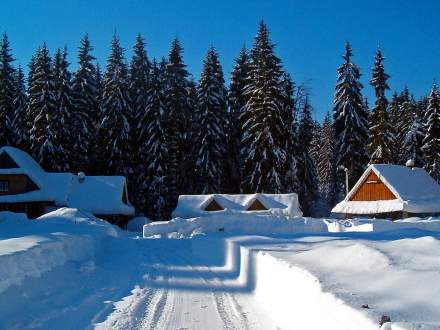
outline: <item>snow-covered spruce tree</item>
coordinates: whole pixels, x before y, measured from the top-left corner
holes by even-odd
[[[74,75],[72,85],[72,99],[74,107],[72,113],[72,132],[74,132],[75,138],[71,147],[73,160],[71,167],[71,171],[84,171],[89,170],[93,173],[97,172],[94,164],[95,162],[96,151],[92,150],[95,138],[96,130],[100,117],[98,105],[98,98],[96,84],[96,76],[95,67],[93,63],[95,59],[91,54],[92,48],[87,33],[81,40],[78,50],[78,68]]]
[[[130,149],[132,168],[131,175],[128,179],[131,183],[131,193],[135,207],[139,208],[140,206],[137,202],[137,196],[142,192],[137,190],[141,188],[137,183],[138,178],[141,174],[141,169],[142,165],[140,152],[138,147],[141,142],[138,139],[139,134],[138,129],[138,125],[140,116],[145,114],[149,89],[150,73],[150,65],[145,48],[145,43],[143,37],[138,33],[133,48],[133,56],[131,60],[129,72],[129,87],[131,103],[131,114],[127,117],[129,121],[131,129],[130,130]]]
[[[434,83],[429,96],[429,102],[426,114],[426,134],[423,141],[423,145],[422,149],[424,153],[425,168],[432,177],[440,183],[440,96],[436,84]]]
[[[56,126],[57,138],[57,142],[64,153],[58,155],[58,162],[59,160],[58,168],[62,171],[66,171],[70,170],[70,166],[74,163],[76,158],[72,157],[73,153],[71,149],[73,142],[76,138],[72,129],[71,114],[73,109],[72,98],[72,76],[68,68],[69,64],[67,60],[67,51],[65,47],[63,51],[59,49],[55,52],[53,69],[54,83],[55,101],[57,116]]]
[[[425,131],[423,118],[416,111],[415,113],[411,125],[408,132],[407,132],[402,145],[403,149],[401,154],[403,155],[402,159],[412,159],[416,167],[424,167],[424,157],[422,148],[423,144],[423,140],[425,135]]]
[[[396,144],[398,147],[398,149],[395,161],[399,164],[404,165],[408,159],[408,155],[404,146],[404,142],[407,134],[411,129],[412,124],[415,117],[416,109],[416,103],[412,95],[410,95],[408,88],[405,87],[401,93],[398,98],[398,117],[397,117],[394,129],[396,132]]]
[[[225,168],[226,154],[226,109],[227,105],[226,100],[227,92],[225,87],[222,69],[218,57],[218,55],[214,47],[210,47],[207,53],[197,90],[198,100],[198,106],[196,116],[196,120],[198,127],[195,144],[197,153],[196,164],[198,183],[195,192],[205,194],[220,193]]]
[[[33,76],[29,86],[29,108],[34,118],[29,135],[31,153],[34,159],[47,171],[62,171],[63,168],[61,160],[66,151],[64,150],[60,141],[61,134],[60,129],[62,125],[60,121],[60,117],[57,110],[53,71],[52,70],[52,62],[46,44],[38,49],[35,59]]]
[[[165,100],[166,113],[165,118],[168,149],[169,154],[167,175],[169,178],[167,204],[171,211],[176,206],[178,195],[185,191],[183,180],[185,165],[189,153],[188,132],[188,128],[190,124],[188,119],[189,115],[188,102],[188,73],[182,57],[183,50],[177,38],[173,40],[167,63],[166,86],[166,102]]]
[[[138,192],[138,196],[135,197],[140,211],[146,213],[155,220],[165,220],[169,219],[170,214],[167,214],[167,188],[168,180],[166,176],[167,170],[167,161],[168,153],[166,139],[166,130],[164,121],[165,111],[165,87],[164,89],[165,72],[161,70],[155,59],[152,64],[151,77],[149,84],[148,97],[145,109],[140,112],[137,126],[139,134],[138,138],[139,144],[140,170],[137,178]]]
[[[316,200],[318,191],[317,180],[315,165],[310,154],[312,145],[311,144],[315,125],[311,116],[311,108],[308,102],[306,102],[300,116],[298,135],[299,145],[299,155],[297,161],[297,173],[299,185],[299,199],[304,215],[309,216],[313,214],[313,207]]]
[[[101,118],[101,106],[102,102],[103,86],[102,76],[100,67],[98,63],[96,64],[95,75],[96,84],[97,104],[99,116],[97,117]],[[99,119],[98,121],[98,127],[99,125]]]
[[[288,192],[297,192],[299,188],[297,173],[297,160],[300,155],[298,145],[298,129],[296,121],[296,102],[294,98],[294,93],[295,87],[289,74],[285,73],[282,80],[281,84],[283,99],[283,121],[286,130],[285,141],[285,147],[287,151],[286,167],[285,190]]]
[[[12,65],[13,59],[8,38],[5,32],[0,43],[0,146],[14,144],[14,134],[12,125],[14,110],[14,74],[15,70]]]
[[[102,119],[98,130],[96,146],[99,153],[99,160],[101,161],[102,171],[108,174],[114,174],[130,176],[130,159],[133,155],[129,154],[130,134],[130,127],[128,117],[131,111],[128,84],[128,73],[127,66],[124,59],[124,51],[120,44],[118,37],[114,34],[111,44],[111,53],[107,61],[106,70],[104,77],[104,82],[102,108]]]
[[[269,32],[265,24],[261,21],[251,54],[251,66],[246,90],[247,102],[243,116],[243,133],[241,143],[242,154],[246,156],[243,160],[242,185],[242,191],[246,193],[264,192],[269,193],[281,193],[284,189],[284,183],[287,152],[285,148],[286,126],[283,122],[283,97],[280,82],[282,75],[280,60],[274,53],[274,45],[269,38]]]
[[[198,107],[197,82],[191,76],[187,86],[188,94],[188,109],[189,109],[187,121],[189,126],[187,128],[186,136],[187,146],[188,144],[187,153],[185,156],[184,168],[183,170],[186,175],[182,178],[183,182],[184,191],[188,194],[192,194],[196,192],[197,178],[196,172],[197,146],[195,142],[198,131],[199,123],[196,122],[196,115]]]
[[[229,106],[227,127],[228,143],[228,152],[229,156],[228,163],[227,175],[229,183],[225,190],[231,193],[236,193],[240,192],[240,185],[241,179],[240,175],[242,166],[242,158],[240,154],[240,144],[242,133],[242,126],[241,115],[243,114],[247,99],[245,93],[245,88],[247,84],[247,79],[249,75],[250,63],[249,53],[244,46],[235,60],[235,64],[230,79],[230,84],[228,94],[228,104]]]
[[[335,151],[335,136],[330,114],[328,112],[324,119],[320,132],[320,141],[316,167],[319,189],[321,197],[325,204],[327,213],[328,214],[336,201],[336,174]]]
[[[26,111],[27,103],[27,97],[25,85],[25,80],[23,71],[21,67],[19,66],[15,73],[14,78],[14,91],[13,112],[12,121],[9,126],[12,127],[13,134],[14,132],[12,145],[17,147],[23,150],[28,151],[28,131],[29,129],[27,123]]]
[[[337,166],[343,166],[349,170],[349,186],[352,187],[362,174],[368,161],[367,147],[368,137],[368,113],[363,101],[361,93],[362,86],[359,80],[361,75],[359,68],[351,61],[352,51],[350,43],[347,43],[344,56],[343,54],[344,63],[338,68],[338,79],[336,88],[333,112],[336,143],[336,160]],[[344,180],[342,171],[338,174],[338,191],[343,194]]]
[[[371,114],[370,115],[370,138],[368,147],[370,152],[370,163],[382,164],[393,163],[393,150],[395,142],[389,118],[388,109],[388,101],[384,93],[389,89],[387,82],[390,76],[385,73],[383,64],[384,58],[380,49],[378,49],[376,53],[372,77],[370,83],[375,91],[376,98],[375,105]]]

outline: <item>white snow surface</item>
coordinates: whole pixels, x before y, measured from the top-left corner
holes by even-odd
[[[344,200],[339,203],[332,209],[332,213],[367,214],[373,214],[399,211],[403,211],[411,213],[440,213],[440,187],[436,181],[423,169],[419,168],[409,168],[405,166],[382,164],[374,164],[369,166],[357,183],[351,190]],[[363,182],[370,171],[374,172],[396,197],[394,200],[378,201],[350,201],[351,198]]]
[[[146,240],[119,229],[84,212],[71,209],[63,209],[29,222],[25,216],[6,212],[0,213],[0,329],[238,329],[324,329],[329,330],[378,329],[381,315],[388,315],[392,321],[380,329],[440,329],[440,285],[438,280],[440,247],[439,219],[414,219],[396,222],[360,219],[346,222],[328,219],[286,218],[281,216],[241,215],[242,219],[230,219],[230,226],[218,215],[174,222],[176,226],[189,226],[196,220],[200,223],[191,230],[172,231]],[[254,216],[254,230],[244,234],[250,227]],[[218,225],[225,225],[220,233]]]
[[[298,197],[296,193],[284,194],[260,194],[223,194],[201,195],[180,195],[178,201],[177,207],[173,212],[173,217],[192,218],[199,216],[205,216],[214,213],[221,213],[225,216],[231,213],[248,213],[253,214],[282,215],[291,217],[298,216],[303,216],[299,206]],[[256,198],[269,210],[255,211],[247,211],[247,209]],[[211,212],[204,209],[214,199],[224,210]]]
[[[134,209],[131,205],[125,204],[122,200],[123,193],[126,188],[126,181],[124,177],[120,176],[86,176],[84,182],[79,182],[77,175],[70,173],[55,173],[45,172],[36,161],[26,153],[18,149],[11,147],[1,147],[0,153],[5,152],[16,162],[19,167],[11,169],[0,169],[0,174],[23,174],[28,175],[31,179],[40,189],[20,194],[8,195],[0,195],[0,202],[8,203],[40,201],[54,201],[56,206],[75,208],[101,215],[112,214],[119,214],[130,215],[134,214]]]

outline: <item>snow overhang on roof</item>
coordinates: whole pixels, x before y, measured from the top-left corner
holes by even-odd
[[[257,199],[268,209],[260,212],[274,213],[274,212],[288,216],[301,216],[302,213],[299,207],[298,198],[297,194],[291,193],[293,194],[224,194],[202,195],[183,195],[179,196],[178,205],[173,213],[173,217],[177,217],[188,218],[201,216],[211,213],[204,210],[214,199],[224,210],[218,211],[219,212],[248,212],[247,209],[250,204]]]
[[[373,214],[403,211],[410,213],[436,213],[440,212],[440,187],[436,181],[424,170],[420,168],[409,168],[405,166],[382,164],[375,164],[369,166],[355,185],[350,191],[343,201],[339,203],[332,209],[332,213],[365,214]],[[363,183],[368,175],[372,170],[379,178],[390,190],[396,196],[396,200],[374,201],[352,201],[350,200]]]
[[[10,169],[0,169],[0,174],[23,174],[28,176],[41,189],[20,194],[12,195],[0,195],[0,203],[37,202],[52,202],[57,206],[64,206],[76,208],[96,214],[107,215],[111,214],[130,215],[134,215],[134,209],[132,205],[124,203],[122,199],[123,193],[126,192],[126,181],[124,177],[120,176],[86,176],[84,182],[79,182],[77,175],[70,173],[55,173],[45,172],[37,162],[26,153],[18,149],[11,147],[1,147],[0,153],[5,152],[16,162],[19,167]]]

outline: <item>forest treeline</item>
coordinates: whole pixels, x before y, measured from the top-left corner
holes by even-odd
[[[277,55],[266,25],[261,21],[252,48],[239,51],[227,85],[217,50],[211,46],[207,51],[199,81],[195,81],[187,70],[183,58],[183,49],[178,39],[173,40],[168,56],[160,59],[149,59],[142,35],[136,37],[131,60],[127,62],[117,34],[112,37],[110,54],[104,71],[98,66],[88,34],[84,36],[78,49],[77,69],[73,72],[67,59],[67,49],[57,49],[52,57],[45,43],[39,47],[29,62],[27,78],[21,66],[15,66],[7,35],[3,35],[0,46],[0,145],[12,145],[27,151],[48,171],[64,171],[126,176],[131,200],[139,213],[143,213],[155,220],[168,219],[180,194],[239,193],[277,193],[298,192],[304,214],[326,213],[344,193],[344,167],[348,170],[350,187],[359,178],[368,163],[387,163],[404,164],[410,158],[420,167],[424,167],[436,180],[440,180],[440,95],[434,83],[427,96],[416,100],[407,88],[387,98],[388,79],[381,50],[377,50],[370,82],[375,91],[375,101],[370,107],[362,94],[361,71],[353,61],[351,45],[347,42],[338,73],[333,110],[327,113],[322,123],[314,121],[307,88],[294,82]]]

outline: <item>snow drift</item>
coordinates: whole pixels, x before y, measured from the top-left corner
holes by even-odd
[[[18,214],[10,212],[0,212],[0,293],[6,290],[13,285],[18,285],[28,277],[39,277],[46,272],[69,261],[78,261],[92,259],[101,239],[110,236],[118,236],[118,229],[104,221],[96,218],[89,214],[73,209],[63,208],[43,216],[36,220],[28,220],[24,214]]]

